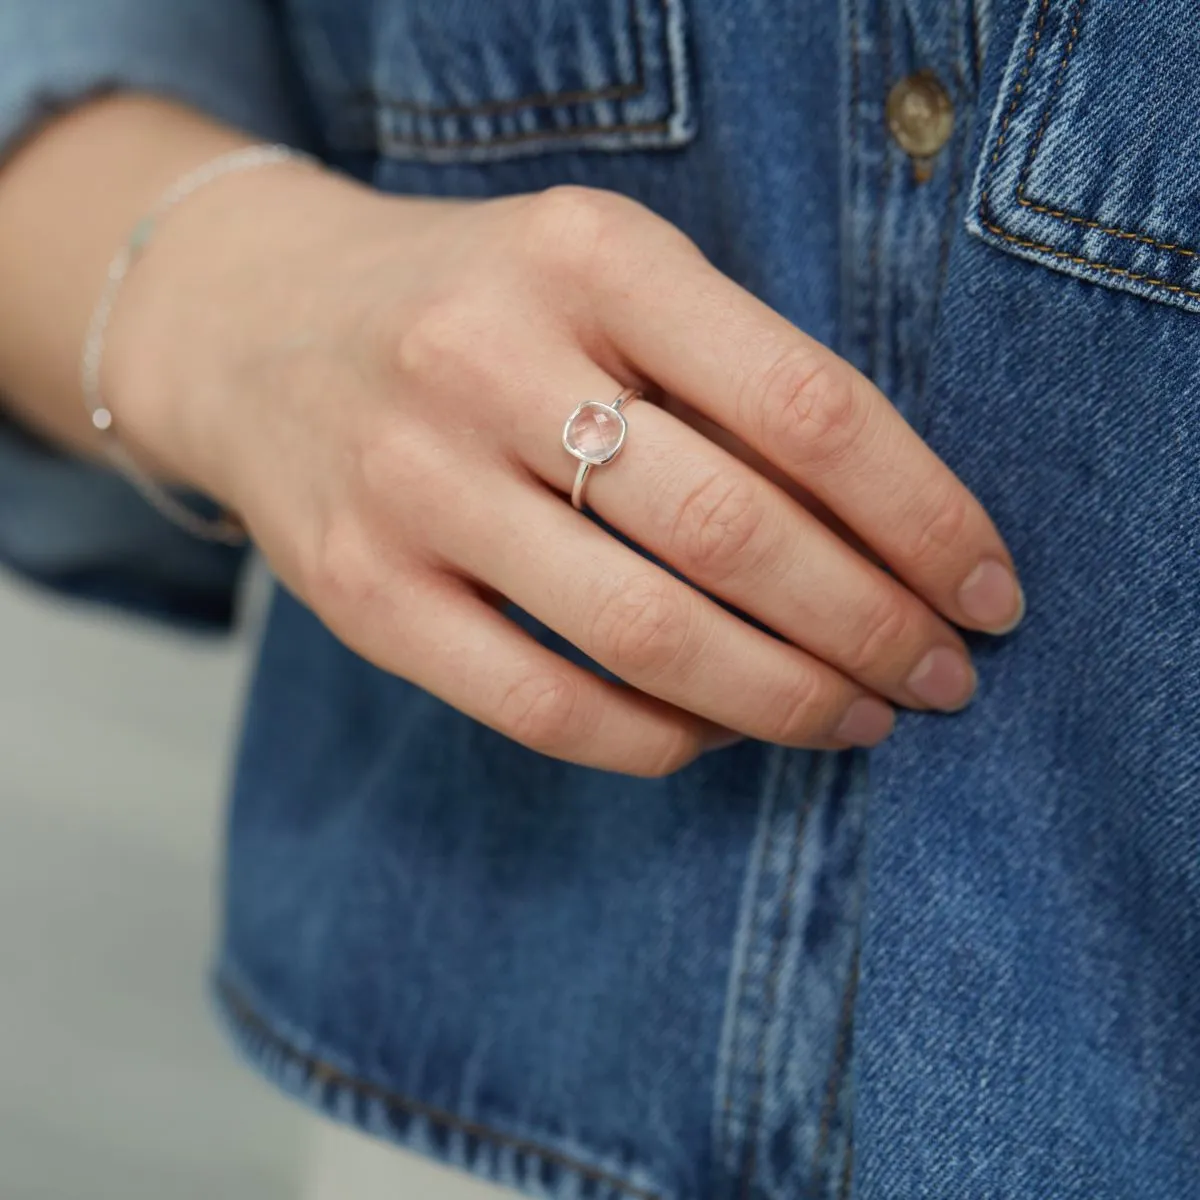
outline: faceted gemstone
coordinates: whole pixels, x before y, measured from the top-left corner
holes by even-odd
[[[591,464],[600,465],[612,459],[621,447],[626,429],[624,417],[610,406],[596,402],[587,402],[580,406],[567,422],[563,436],[563,443],[567,450],[576,457]]]

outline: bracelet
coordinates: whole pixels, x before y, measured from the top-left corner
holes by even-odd
[[[229,514],[209,519],[191,508],[139,466],[115,438],[114,415],[102,397],[100,378],[107,330],[122,285],[147,246],[161,219],[181,202],[210,183],[226,175],[291,162],[312,162],[311,157],[282,144],[249,146],[219,156],[182,177],[165,192],[152,210],[136,224],[126,243],[118,251],[109,265],[105,285],[88,325],[83,346],[80,375],[84,402],[94,428],[104,435],[104,448],[111,462],[160,514],[197,538],[238,546],[246,541],[246,530],[237,518]]]

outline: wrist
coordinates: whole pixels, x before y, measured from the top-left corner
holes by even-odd
[[[231,440],[237,436],[237,376],[275,338],[300,329],[301,310],[313,293],[301,284],[302,264],[339,225],[351,219],[371,193],[306,161],[298,160],[223,175],[205,184],[163,215],[120,292],[107,339],[104,390],[116,415],[119,436],[162,480],[196,487],[230,503]]]

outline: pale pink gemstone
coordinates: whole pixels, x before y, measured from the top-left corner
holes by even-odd
[[[598,465],[609,461],[620,448],[624,436],[625,424],[622,416],[606,405],[593,402],[583,404],[568,422],[564,434],[564,444],[571,453],[587,462]]]

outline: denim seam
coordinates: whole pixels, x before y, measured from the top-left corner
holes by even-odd
[[[422,140],[411,137],[388,137],[387,147],[402,147],[431,150],[466,150],[518,144],[539,141],[551,141],[592,136],[601,137],[617,134],[669,132],[670,119],[649,122],[608,125],[587,124],[564,128],[528,131],[517,134],[496,136],[485,139],[461,140]]]
[[[628,19],[635,35],[634,45],[636,66],[634,81],[592,89],[539,94],[507,100],[486,101],[473,105],[434,107],[411,101],[392,98],[368,91],[359,94],[362,101],[378,104],[390,109],[433,118],[448,118],[468,116],[500,115],[532,108],[546,108],[604,101],[629,100],[644,94],[647,89],[645,69],[645,35],[637,8],[637,0],[628,0]],[[668,0],[659,0],[666,20],[668,15]]]
[[[727,1021],[729,1028],[729,1048],[725,1055],[728,1064],[720,1108],[721,1117],[714,1140],[715,1149],[723,1162],[734,1141],[730,1122],[734,1110],[736,1037],[750,960],[749,944],[755,933],[755,914],[764,863],[767,859],[771,837],[770,825],[781,787],[787,776],[787,750],[780,745],[772,749],[759,804],[758,829],[747,874],[748,880],[735,942],[735,954],[741,952],[730,994],[731,1001]]]
[[[1037,56],[1052,0],[1042,0],[1039,16],[1025,55],[1026,61],[1020,77],[1013,86],[1010,104],[1002,121],[990,161],[988,177],[981,191],[978,214],[981,224],[992,233],[1019,247],[1036,250],[1069,262],[1149,285],[1174,294],[1200,299],[1200,290],[1188,288],[1161,278],[1059,249],[1047,244],[1013,234],[994,221],[989,202],[990,179],[994,176],[1010,125],[1019,107]],[[1108,226],[1086,217],[1038,205],[1025,195],[1023,180],[1019,180],[1015,197],[1022,206],[1052,218],[1079,224],[1103,234],[1144,243],[1165,251],[1187,257],[1197,257],[1200,251],[1157,241],[1147,235]],[[1086,0],[1078,0],[1069,41],[1059,67],[1055,96],[1077,42],[1078,24]],[[1030,170],[1053,107],[1053,96],[1022,176]]]
[[[846,1066],[852,1042],[853,1019],[859,979],[861,945],[856,943],[845,987],[839,1015],[838,1033],[821,1112],[817,1140],[811,1167],[811,1173],[815,1179],[828,1145],[834,1115],[840,1104],[847,1075]]]
[[[881,276],[882,246],[884,238],[884,223],[893,168],[893,138],[885,135],[879,189],[880,210],[873,223],[873,233],[868,270],[868,278],[876,297],[876,303],[873,307],[874,320],[870,336],[868,377],[876,383],[879,372],[882,334],[890,323],[881,317],[880,308],[884,295]],[[882,0],[880,7],[880,39],[882,51],[882,74],[884,89],[888,87],[892,72],[893,58],[891,0]]]
[[[1077,45],[1081,19],[1087,0],[1078,0],[1073,16],[1069,40],[1065,48],[1049,103],[1033,140],[1018,183],[1017,199],[1022,206],[1047,216],[1083,225],[1092,230],[1123,239],[1141,242],[1161,250],[1192,258],[1200,256],[1200,251],[1175,243],[1164,242],[1149,235],[1127,230],[1118,226],[1108,226],[1097,220],[1062,209],[1053,208],[1029,196],[1028,187],[1036,157],[1051,121],[1071,57]]]
[[[846,357],[858,358],[857,349],[858,311],[855,297],[858,290],[856,256],[852,253],[856,223],[854,198],[857,194],[859,177],[858,148],[858,113],[861,95],[858,0],[845,0],[848,53],[848,103],[846,139],[846,158],[842,177],[844,181],[840,282],[841,340]]]
[[[969,139],[969,130],[955,128],[955,145],[950,168],[950,177],[946,202],[948,218],[944,223],[939,249],[939,261],[936,287],[939,297],[945,281],[949,252],[955,225],[953,214],[960,190],[965,147]],[[960,0],[952,0],[952,14],[951,18],[952,38],[951,55],[954,66],[953,76],[959,94],[955,99],[960,109],[965,107],[968,89],[963,60],[965,53],[963,26],[967,18],[961,7]]]
[[[636,1186],[606,1171],[575,1159],[568,1155],[530,1140],[503,1132],[477,1121],[464,1119],[449,1111],[416,1100],[369,1081],[359,1079],[334,1066],[296,1048],[272,1026],[228,979],[222,976],[216,980],[216,990],[230,1017],[239,1028],[270,1043],[279,1053],[301,1068],[310,1079],[343,1087],[365,1099],[373,1099],[413,1117],[421,1118],[449,1130],[490,1142],[573,1172],[585,1179],[608,1188],[632,1200],[665,1200],[661,1195]]]
[[[609,102],[626,103],[645,95],[648,90],[645,45],[646,32],[637,0],[629,0],[628,18],[634,34],[635,78],[632,82],[593,89],[544,94],[499,101],[486,101],[479,104],[438,108],[369,91],[350,98],[350,102],[367,104],[376,114],[403,113],[414,119],[455,120],[557,110],[563,112],[582,105]],[[675,89],[669,88],[669,111],[665,117],[650,120],[605,124],[597,120],[579,121],[567,128],[538,129],[492,136],[459,136],[425,139],[411,132],[387,131],[384,151],[400,150],[427,151],[472,151],[570,139],[601,139],[615,135],[668,134],[679,113]],[[682,68],[671,52],[671,0],[656,0],[662,12],[667,70],[674,74]]]
[[[852,1137],[848,1142],[844,1161],[838,1200],[850,1200],[853,1177],[854,1153],[854,1145]]]
[[[946,216],[941,233],[931,324],[936,333],[940,317],[951,248],[956,227],[955,214],[961,191],[967,150],[970,143],[973,125],[972,121],[956,121],[949,166],[950,173],[945,203]],[[953,12],[951,18],[952,38],[951,55],[954,66],[953,75],[958,94],[953,98],[960,109],[966,109],[968,93],[974,90],[968,85],[965,61],[968,52],[965,44],[964,27],[969,18],[963,9],[961,0],[952,0]],[[920,385],[914,401],[911,422],[917,430],[925,435],[928,367],[927,360],[922,368]]]
[[[778,986],[784,958],[783,949],[791,914],[809,816],[819,793],[820,768],[824,755],[815,752],[809,765],[803,798],[797,809],[791,856],[777,915],[777,923],[771,951],[771,966],[765,985],[763,1011],[755,1065],[755,1088],[751,1101],[743,1151],[743,1165],[738,1192],[739,1200],[749,1200],[757,1168],[757,1143],[762,1119],[767,1073],[766,1053],[770,1021],[776,1010]]]

